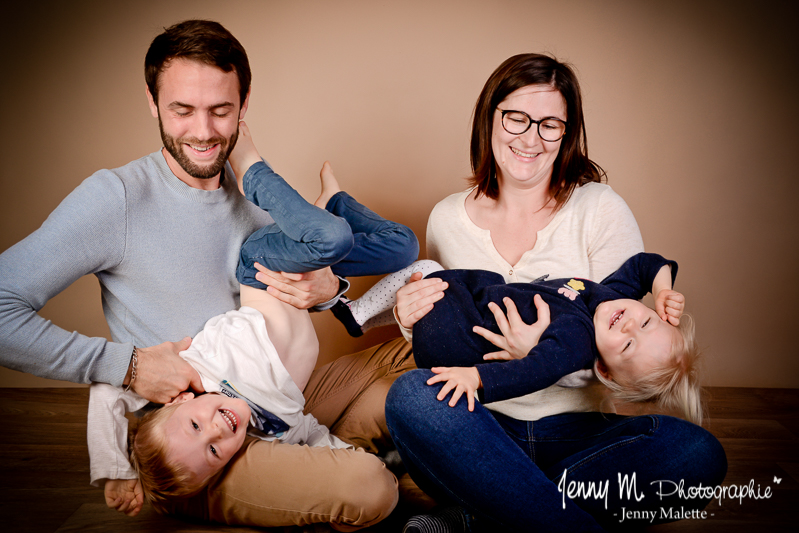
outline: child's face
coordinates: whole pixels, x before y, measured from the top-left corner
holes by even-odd
[[[667,362],[672,352],[672,347],[679,335],[677,328],[660,319],[654,310],[635,300],[623,299],[603,302],[597,308],[593,318],[597,348],[608,374],[616,380],[632,381],[645,375],[654,368]]]
[[[183,393],[170,403],[180,404],[164,425],[164,430],[167,440],[167,456],[170,461],[186,466],[193,475],[193,481],[200,482],[218,472],[240,448],[244,442],[251,413],[249,407],[245,401],[213,393],[206,394],[195,397],[192,393]]]

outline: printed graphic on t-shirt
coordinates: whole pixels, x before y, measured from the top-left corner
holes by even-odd
[[[221,390],[220,392],[232,398],[240,399],[245,401],[251,409],[253,425],[265,434],[279,438],[289,429],[289,425],[281,419],[267,410],[257,405],[236,390],[235,386],[227,380],[223,380],[220,384]]]

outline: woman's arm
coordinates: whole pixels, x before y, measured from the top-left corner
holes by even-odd
[[[263,315],[269,337],[285,367],[300,390],[304,390],[317,361],[319,349],[318,340],[308,310],[298,309],[277,299],[264,290],[242,285],[241,290],[241,305],[255,309]]]

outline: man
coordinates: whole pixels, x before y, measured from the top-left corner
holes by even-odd
[[[238,125],[248,108],[251,74],[245,49],[225,28],[215,22],[190,20],[171,27],[154,39],[145,59],[147,97],[152,115],[158,119],[164,148],[118,169],[100,171],[86,180],[61,203],[39,230],[0,255],[0,365],[45,377],[81,382],[101,382],[128,387],[151,402],[166,403],[188,388],[203,391],[199,376],[178,354],[209,318],[238,307],[238,283],[234,276],[240,245],[249,234],[272,219],[239,194],[226,159],[237,142]],[[371,505],[376,511],[365,521],[348,516],[310,517],[307,510],[331,495],[318,491],[292,509],[277,516],[268,509],[279,493],[270,493],[258,484],[268,469],[272,475],[296,473],[295,480],[301,481],[306,457],[289,445],[263,443],[244,447],[239,461],[233,460],[227,472],[181,511],[212,520],[268,526],[328,521],[358,528],[386,516],[395,503],[383,501]],[[323,424],[374,452],[388,436],[382,411],[385,395],[394,377],[412,365],[409,348],[395,344],[318,370],[306,388],[307,407]],[[67,332],[36,314],[49,300],[81,276],[94,273],[101,283],[104,311],[114,342]],[[302,275],[275,273],[259,274],[259,280],[270,285],[269,293],[299,308],[328,308],[347,287],[327,269]],[[143,504],[135,480],[107,480],[105,489],[108,505],[133,515]],[[236,495],[228,497],[228,487],[235,487]]]

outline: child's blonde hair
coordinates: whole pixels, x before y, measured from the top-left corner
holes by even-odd
[[[187,468],[183,465],[170,462],[167,457],[167,439],[163,427],[180,404],[172,404],[148,413],[142,418],[129,439],[131,462],[138,475],[146,499],[160,512],[166,512],[164,505],[168,500],[192,495],[204,487],[204,480],[198,485]]]
[[[684,313],[677,328],[679,335],[679,342],[674,342],[668,362],[651,370],[647,375],[633,382],[619,381],[604,376],[598,371],[599,359],[595,363],[595,372],[599,380],[611,390],[613,398],[628,402],[653,402],[662,408],[679,411],[688,420],[701,426],[704,413],[704,405],[702,399],[702,389],[699,378],[701,354],[695,338],[695,326],[693,318]]]

